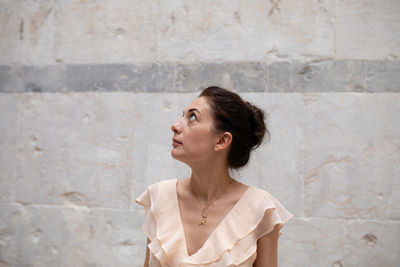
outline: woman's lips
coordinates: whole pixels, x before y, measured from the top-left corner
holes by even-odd
[[[182,144],[175,142],[172,143],[173,147],[176,147]]]
[[[171,140],[173,141],[172,145],[175,147],[181,145],[182,143],[175,139]]]

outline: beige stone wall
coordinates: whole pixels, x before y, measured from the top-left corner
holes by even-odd
[[[400,2],[395,0],[307,0],[303,1],[285,0],[188,1],[142,0],[87,1],[69,0],[0,0],[0,183],[0,266],[143,266],[145,237],[140,228],[144,213],[133,201],[149,184],[163,179],[182,178],[190,174],[190,169],[170,157],[171,125],[202,87],[215,84],[230,88],[266,110],[272,138],[254,153],[248,167],[234,174],[245,183],[263,188],[278,198],[296,216],[283,228],[279,243],[279,266],[396,266],[400,264],[400,115]]]
[[[398,16],[400,9],[398,1],[392,0],[307,0],[303,1],[287,0],[262,1],[258,0],[188,1],[142,0],[113,0],[62,1],[50,0],[29,1],[17,0],[1,0],[0,20],[1,24],[0,61],[5,64],[48,65],[67,63],[73,64],[88,63],[102,64],[108,63],[157,62],[175,62],[268,61],[282,59],[350,59],[369,60],[396,59],[400,58],[399,33],[400,23]]]

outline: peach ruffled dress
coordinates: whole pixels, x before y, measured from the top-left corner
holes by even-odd
[[[205,266],[209,267],[220,266],[252,266],[257,256],[257,239],[267,234],[279,223],[280,227],[294,216],[281,205],[279,201],[267,192],[255,187],[249,187],[229,212],[211,234],[200,249],[190,256],[188,255],[185,237],[179,209],[176,187],[178,179],[160,181],[149,186],[135,201],[145,208],[145,218],[142,228],[144,232],[150,240],[149,246],[149,267],[176,267]]]

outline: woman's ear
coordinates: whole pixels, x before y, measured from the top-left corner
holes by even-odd
[[[219,136],[215,145],[214,146],[214,151],[220,151],[226,149],[224,148],[228,148],[232,141],[232,136],[230,132],[225,132]]]

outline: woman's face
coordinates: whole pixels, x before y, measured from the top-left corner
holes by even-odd
[[[212,129],[213,120],[211,114],[211,108],[204,97],[198,97],[183,111],[183,116],[171,126],[171,128],[174,134],[172,138],[179,142],[172,142],[173,148],[171,152],[172,157],[185,163],[188,164],[196,162],[206,162],[211,159],[214,154],[214,146],[219,136]]]

